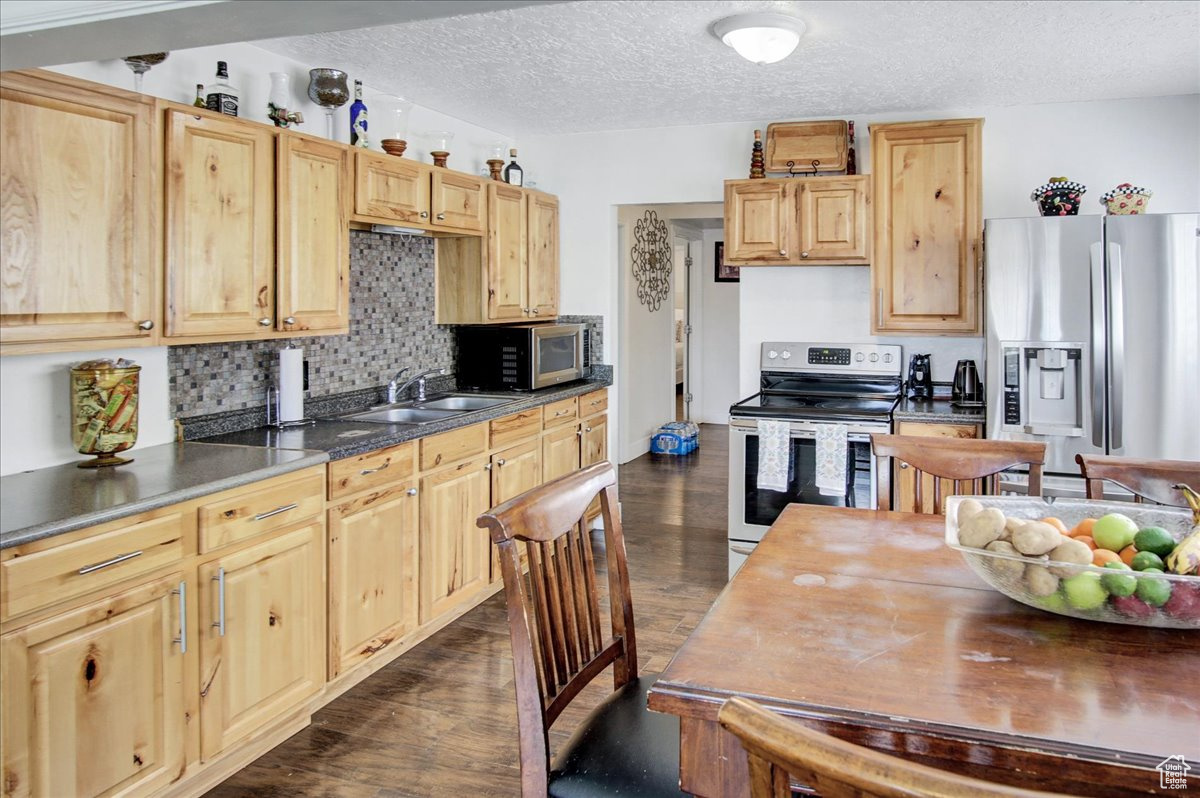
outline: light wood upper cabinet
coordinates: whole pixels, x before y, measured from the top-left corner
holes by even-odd
[[[521,188],[491,182],[488,187],[487,286],[487,321],[523,320],[528,318],[528,296],[527,205]]]
[[[725,261],[741,265],[832,265],[865,264],[869,262],[869,207],[868,178],[864,176],[826,176],[806,178],[726,181]]]
[[[871,125],[872,174],[875,222],[872,270],[873,312],[872,333],[980,334],[981,328],[979,268],[981,225],[981,119]]]
[[[265,126],[171,109],[166,111],[167,164],[166,211],[167,335],[238,335],[249,338],[271,330],[275,324],[275,132]]]
[[[93,602],[0,637],[3,693],[3,727],[1,737],[5,795],[54,798],[60,796],[146,795],[169,784],[183,772],[186,729],[184,655],[177,640],[181,633],[180,573]]]
[[[526,191],[528,230],[527,298],[530,315],[537,318],[557,317],[558,307],[560,262],[559,251],[559,204],[556,197],[542,192]]]
[[[430,208],[433,222],[439,225],[482,234],[486,227],[486,181],[474,176],[446,169],[433,168],[432,175]]]
[[[0,296],[0,349],[3,354],[157,343],[160,318],[157,278],[158,185],[153,99],[51,73],[7,72],[0,74],[0,164],[3,292]]]
[[[794,213],[794,194],[788,181],[758,179],[754,180],[725,181],[725,260],[743,263],[763,263],[777,265],[788,261],[790,237],[790,220]]]
[[[797,208],[798,254],[801,262],[832,261],[843,263],[868,262],[869,244],[869,214],[867,194],[867,176],[860,177],[808,179],[799,183]]]
[[[360,149],[355,152],[355,194],[354,211],[356,215],[378,218],[382,222],[404,222],[425,225],[430,221],[431,167],[412,160],[366,151]]]
[[[350,150],[341,144],[285,132],[278,138],[277,245],[277,307],[276,328],[285,331],[349,331],[349,242],[348,179],[350,172]]]
[[[490,581],[490,540],[486,531],[475,526],[475,518],[490,507],[490,462],[486,456],[463,461],[422,478],[420,512],[420,618],[422,624],[458,607],[487,588]]]
[[[263,728],[320,691],[325,677],[325,526],[318,521],[282,534],[199,566],[200,667],[201,693],[200,715],[201,757],[207,759]]]

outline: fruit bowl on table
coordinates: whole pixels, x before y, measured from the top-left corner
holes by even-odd
[[[977,501],[984,510],[997,509],[1008,519],[1042,523],[1040,519],[1057,518],[1070,533],[1086,519],[1100,519],[1113,513],[1127,517],[1139,531],[1154,527],[1164,530],[1176,544],[1193,530],[1193,514],[1185,509],[1125,502],[1014,496],[950,496],[946,504],[946,544],[961,553],[970,568],[991,587],[1020,603],[1054,613],[1082,619],[1164,628],[1200,629],[1200,576],[1050,560],[1051,554],[1029,555],[995,546],[991,550],[974,545],[986,538],[994,515],[970,525],[976,514],[965,512],[960,531],[959,513],[965,501]],[[1122,524],[1113,522],[1095,533],[1110,538]],[[1152,559],[1144,555],[1136,566],[1153,566]],[[1042,532],[1042,528],[1028,528],[1027,533]],[[1163,533],[1148,533],[1148,541]],[[1076,548],[1068,543],[1063,552]],[[1010,549],[1014,541],[1008,531]]]

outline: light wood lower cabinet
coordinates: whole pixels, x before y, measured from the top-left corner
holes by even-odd
[[[199,569],[201,720],[201,757],[207,759],[244,739],[319,692],[324,682],[324,529],[318,521],[200,565]]]
[[[183,771],[186,727],[185,710],[184,654],[179,643],[184,605],[179,592],[184,576],[178,572],[66,612],[0,637],[3,692],[3,795],[8,796],[65,796],[144,795],[168,784]]]
[[[580,467],[584,467],[607,460],[607,439],[608,435],[606,414],[601,414],[580,421]],[[590,519],[600,514],[600,501],[598,497],[591,502],[585,516]]]
[[[418,590],[418,492],[413,481],[385,489],[377,490],[331,508],[328,515],[329,609],[329,679],[335,678],[416,630],[420,622]]]
[[[490,507],[490,463],[488,457],[476,457],[423,477],[420,489],[420,619],[423,624],[457,607],[486,588],[490,581],[490,541],[486,531],[476,526],[476,518]]]
[[[581,431],[578,424],[571,424],[554,429],[544,434],[542,439],[543,457],[543,481],[547,482],[575,471],[580,467],[580,441]]]
[[[542,448],[539,440],[535,439],[500,451],[491,457],[491,502],[494,507],[542,484]],[[489,547],[492,553],[491,562],[491,580],[495,581],[501,578],[498,549],[494,544]],[[522,564],[527,557],[522,546]]]
[[[914,436],[961,438],[966,439],[979,437],[980,431],[978,425],[949,423],[898,421],[896,425],[895,434]],[[896,461],[893,468],[894,491],[894,507],[911,508],[915,499],[915,481],[913,469]],[[934,477],[928,474],[922,474],[922,513],[934,513]],[[954,494],[953,481],[942,479],[941,496],[949,496]]]

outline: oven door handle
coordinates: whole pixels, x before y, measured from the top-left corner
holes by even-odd
[[[739,554],[748,556],[752,554],[755,547],[752,545],[743,545],[731,544],[729,547],[730,551]]]

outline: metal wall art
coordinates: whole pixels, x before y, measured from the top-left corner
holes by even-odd
[[[672,268],[668,228],[665,220],[659,219],[655,211],[647,210],[643,219],[637,220],[634,230],[634,244],[631,250],[633,273],[638,285],[638,297],[640,302],[648,307],[651,312],[658,310],[663,300],[669,296],[671,284],[670,279]]]

